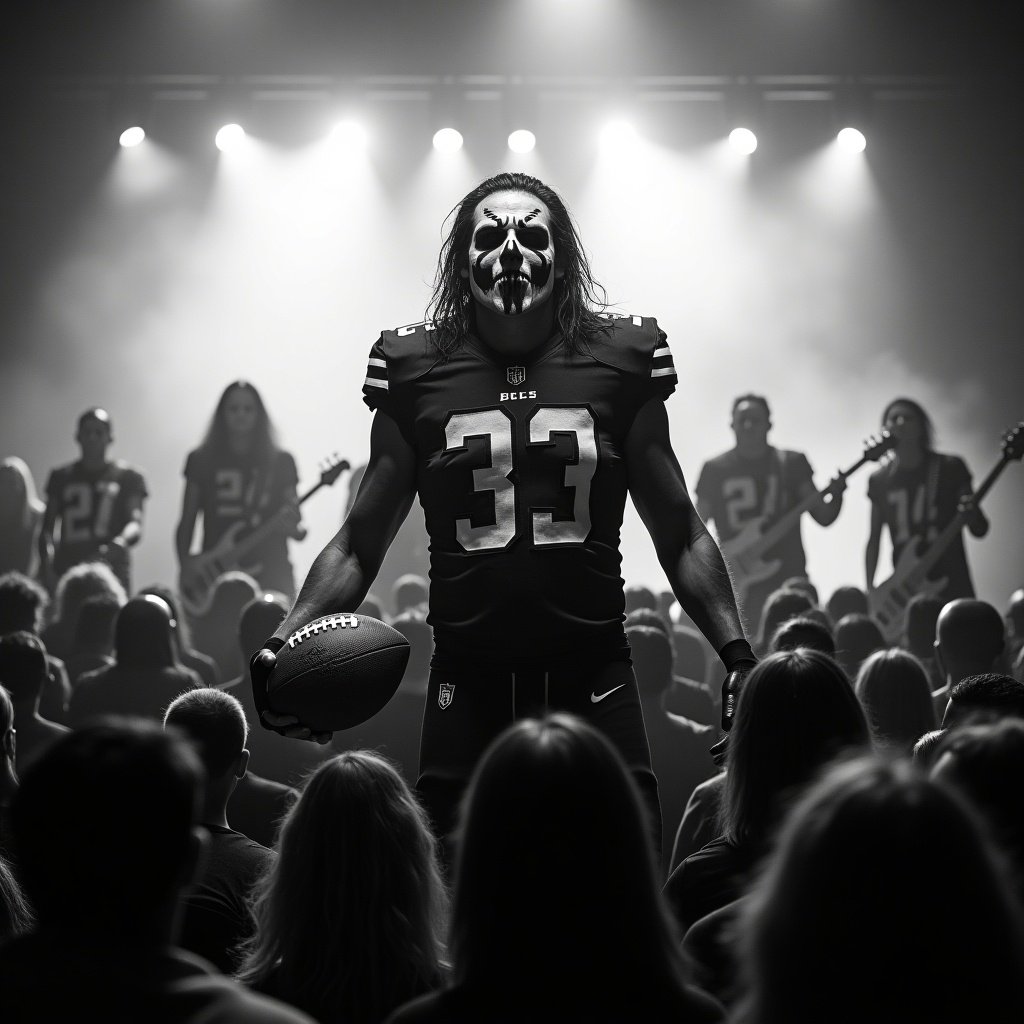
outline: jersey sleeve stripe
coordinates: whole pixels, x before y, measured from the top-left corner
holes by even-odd
[[[665,344],[656,349],[653,354],[653,358],[656,359],[666,356],[671,356],[669,345]]]
[[[379,388],[386,390],[389,390],[388,381],[370,377],[367,377],[364,382],[364,387],[367,386]]]
[[[671,366],[669,367],[652,369],[651,376],[653,378],[665,376],[675,376],[676,374],[675,368]]]
[[[386,368],[387,364],[385,359],[370,358],[367,365],[377,367],[382,367]]]

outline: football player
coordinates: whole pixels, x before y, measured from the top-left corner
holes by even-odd
[[[101,560],[109,563],[127,592],[131,594],[130,549],[142,539],[143,504],[148,494],[144,476],[123,461],[108,459],[107,452],[113,440],[112,423],[108,412],[101,408],[90,408],[79,416],[75,438],[81,453],[78,461],[53,469],[45,487],[46,505],[39,537],[40,579],[51,589],[66,570],[80,563]]]
[[[589,720],[616,744],[656,814],[657,791],[625,632],[619,537],[626,497],[630,494],[652,536],[676,597],[723,658],[730,690],[755,659],[742,629],[725,563],[691,503],[670,439],[664,402],[678,382],[666,335],[652,318],[601,313],[588,261],[566,207],[552,188],[523,173],[504,173],[483,182],[459,203],[439,258],[431,320],[383,333],[370,352],[363,399],[374,412],[368,465],[350,516],[315,561],[288,616],[251,663],[255,697],[265,725],[305,739],[312,735],[301,723],[267,710],[266,683],[280,647],[294,630],[325,613],[355,609],[373,581],[386,550],[418,493],[431,542],[430,622],[436,639],[421,739],[418,789],[442,836],[452,828],[459,798],[481,752],[514,719],[558,708]]]

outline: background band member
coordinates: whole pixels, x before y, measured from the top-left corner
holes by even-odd
[[[39,538],[40,576],[51,588],[63,573],[74,565],[99,559],[109,563],[127,592],[131,592],[129,549],[138,543],[142,535],[143,505],[148,493],[143,475],[122,461],[108,459],[107,452],[113,440],[111,417],[103,408],[90,408],[79,417],[75,437],[82,453],[76,462],[52,470],[45,487],[46,506]]]
[[[483,749],[514,719],[556,708],[587,718],[617,746],[657,815],[657,791],[625,632],[619,533],[628,490],[656,543],[659,557],[681,605],[707,636],[728,670],[753,664],[719,549],[695,512],[670,443],[665,403],[677,380],[665,335],[652,318],[603,316],[594,309],[596,286],[578,236],[560,197],[544,183],[521,173],[504,173],[483,182],[460,202],[440,256],[433,305],[434,321],[383,333],[371,351],[363,398],[374,411],[369,461],[355,503],[340,531],[315,560],[292,611],[253,661],[254,693],[262,712],[272,653],[294,629],[327,612],[357,608],[418,491],[431,541],[430,614],[435,642],[422,734],[418,788],[440,833],[447,834],[464,787]],[[263,720],[297,737],[311,735],[299,722],[270,714]]]
[[[36,575],[38,563],[38,538],[45,507],[37,495],[34,479],[28,466],[20,457],[13,456],[0,460],[0,575],[13,571],[32,577]]]
[[[697,509],[704,521],[713,521],[719,542],[724,544],[740,533],[747,524],[756,519],[763,519],[768,526],[815,490],[811,467],[804,453],[778,449],[768,443],[768,434],[772,425],[768,400],[761,395],[745,394],[733,401],[731,424],[737,442],[733,448],[706,462],[701,469],[696,487]],[[757,629],[766,597],[789,577],[806,575],[806,558],[802,542],[800,524],[798,520],[775,546],[764,553],[763,558],[768,561],[779,560],[779,568],[771,576],[750,586],[741,607],[750,629]],[[809,513],[821,526],[830,526],[839,515],[845,485],[838,476],[830,484],[831,498],[810,506]]]
[[[300,540],[305,536],[297,505],[297,468],[292,454],[278,447],[274,429],[258,390],[249,382],[235,381],[222,392],[202,445],[188,455],[184,472],[186,482],[180,519],[176,531],[176,548],[183,579],[187,579],[194,556],[190,555],[197,518],[202,517],[202,553],[210,552],[238,523],[246,530],[256,527],[282,510],[287,510],[279,526],[240,568],[251,574],[264,589],[277,591],[293,598],[295,591],[294,576],[287,549],[287,537]]]
[[[865,553],[866,578],[869,591],[874,587],[882,529],[887,526],[892,543],[894,566],[909,543],[919,541],[931,542],[948,525],[961,508],[968,512],[966,524],[972,535],[981,538],[988,532],[989,524],[983,512],[969,500],[972,490],[971,476],[965,462],[958,456],[933,451],[933,426],[925,410],[914,400],[898,397],[888,404],[882,415],[882,424],[898,441],[890,458],[870,475],[868,486],[871,509],[870,534]],[[938,596],[944,601],[976,595],[967,564],[962,533],[958,534],[927,576],[933,580],[946,579],[946,585]]]

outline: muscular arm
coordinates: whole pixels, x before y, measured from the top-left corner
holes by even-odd
[[[39,573],[41,578],[45,579],[51,571],[54,550],[53,535],[58,516],[58,511],[55,501],[51,499],[46,504],[38,536],[37,543],[39,558]]]
[[[865,552],[865,575],[868,592],[873,589],[875,575],[877,568],[882,528],[884,523],[882,511],[877,504],[872,503],[871,512],[870,533]]]
[[[635,505],[653,540],[659,558],[679,603],[717,651],[728,642],[745,636],[728,572],[720,551],[690,499],[682,472],[671,446],[666,410],[661,400],[651,399],[638,414],[626,442],[629,489]]]
[[[365,596],[376,576],[387,550],[408,513],[415,495],[415,455],[391,417],[377,410],[372,426],[369,459],[356,499],[342,527],[315,559],[291,610],[274,635],[283,640],[294,630],[322,615],[355,609]]]
[[[193,535],[200,507],[200,496],[199,487],[194,481],[188,480],[186,486],[182,503],[182,509],[175,533],[175,543],[179,566],[184,566],[190,556]]]

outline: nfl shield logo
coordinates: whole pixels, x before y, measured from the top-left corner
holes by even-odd
[[[439,707],[443,710],[450,706],[453,699],[455,686],[453,684],[441,683],[438,698]]]
[[[523,384],[525,380],[525,367],[521,366],[513,366],[507,368],[507,381],[510,385],[517,386]]]

